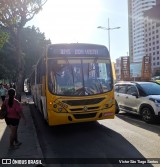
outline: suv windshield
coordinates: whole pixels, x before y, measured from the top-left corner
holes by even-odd
[[[141,83],[140,85],[144,91],[147,95],[160,95],[160,85],[156,83]]]
[[[61,95],[76,96],[83,95],[93,95],[103,93],[111,90],[112,88],[112,71],[110,71],[110,60],[106,59],[89,58],[87,59],[75,59],[72,58],[68,59],[50,59],[48,62],[48,83],[49,91],[54,94]]]

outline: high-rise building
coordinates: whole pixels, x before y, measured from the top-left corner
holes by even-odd
[[[157,5],[152,8],[144,13],[145,19],[145,52],[146,56],[150,56],[151,60],[151,64],[152,76],[160,74],[160,0],[157,0]]]
[[[121,80],[121,57],[120,57],[116,59],[115,72],[116,70],[116,80],[119,81]]]
[[[130,62],[142,62],[143,55],[144,57],[145,55],[145,30],[144,13],[145,11],[150,9],[154,6],[156,5],[156,0],[128,0],[128,14],[129,32],[129,50]]]

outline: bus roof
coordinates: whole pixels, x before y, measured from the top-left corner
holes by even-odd
[[[62,44],[54,44],[48,45],[48,57],[50,58],[56,56],[72,56],[70,57],[74,56],[75,57],[82,56],[86,57],[84,56],[94,57],[98,56],[103,57],[108,57],[109,59],[109,53],[107,48],[103,45],[95,44],[79,43],[72,43],[70,44],[64,43]]]

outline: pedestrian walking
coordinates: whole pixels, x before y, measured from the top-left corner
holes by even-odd
[[[8,91],[7,90],[3,85],[4,84],[0,84],[0,95],[3,103],[5,99]]]
[[[8,148],[13,149],[17,149],[22,143],[18,140],[18,136],[17,132],[20,119],[23,118],[24,121],[26,122],[24,115],[22,111],[22,107],[20,103],[16,98],[15,100],[15,93],[16,95],[15,89],[11,88],[8,91],[8,98],[6,98],[2,105],[6,106],[7,110],[7,114],[8,112],[6,119],[5,117],[5,121],[7,125],[7,127],[8,125],[11,131],[10,136],[10,147]]]

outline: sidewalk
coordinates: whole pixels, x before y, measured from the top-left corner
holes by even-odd
[[[36,159],[41,158],[43,158],[43,155],[38,141],[36,131],[31,115],[30,111],[29,106],[26,102],[27,102],[27,99],[25,95],[23,95],[22,99],[22,103],[23,111],[27,121],[27,122],[26,126],[23,121],[21,119],[18,130],[18,135],[19,139],[22,143],[22,144],[18,149],[14,150],[9,150],[9,138],[10,130],[6,125],[4,120],[0,120],[0,158],[8,158],[6,159],[13,158],[17,158],[21,159],[30,158]],[[4,165],[8,167],[12,166],[14,167],[19,166],[17,167],[21,166],[23,165],[20,165]],[[24,165],[22,166],[28,166],[30,167],[34,166],[35,167],[37,165]],[[0,101],[0,105],[1,107],[1,103]]]

